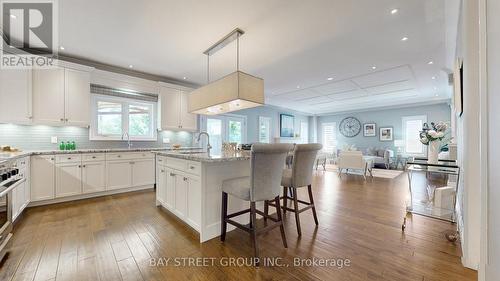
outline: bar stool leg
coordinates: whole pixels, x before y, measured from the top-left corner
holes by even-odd
[[[312,210],[314,219],[316,225],[318,225],[318,220],[316,211],[313,198],[312,189],[311,185],[308,185],[308,190],[310,202],[312,206]]]
[[[257,258],[259,257],[258,244],[257,240],[256,225],[256,209],[255,202],[251,202],[250,204],[250,208],[251,226],[252,224],[251,231],[251,237],[254,249],[254,257]],[[257,264],[255,265],[259,266],[259,263],[257,259]]]
[[[283,244],[286,249],[287,247],[287,243],[284,228],[282,216],[281,211],[280,200],[278,195],[275,199],[276,210],[277,212],[277,217],[280,223],[280,230]]]
[[[295,189],[293,193],[294,207],[295,216],[297,229],[298,235],[301,236],[301,232],[300,221],[299,214],[300,216],[299,210],[297,194],[297,190]]]
[[[288,191],[287,187],[283,187],[283,202],[284,202],[283,204],[285,208],[283,210],[283,214],[286,214],[287,200],[288,194],[287,189]]]
[[[225,241],[227,226],[227,221],[226,223],[227,215],[227,208],[228,198],[228,194],[224,192],[222,192],[222,202],[221,221],[221,235],[220,239],[221,241]]]

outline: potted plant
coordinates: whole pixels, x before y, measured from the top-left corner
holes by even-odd
[[[437,123],[431,122],[431,127],[425,122],[422,129],[420,132],[420,139],[421,143],[428,146],[428,164],[438,164],[438,157],[440,150],[441,142],[445,137],[448,126],[445,122],[441,121]]]

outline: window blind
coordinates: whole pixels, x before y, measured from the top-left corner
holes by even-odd
[[[158,102],[158,95],[154,94],[141,92],[125,89],[118,89],[96,84],[90,84],[90,90],[92,94],[102,95],[109,96],[127,98],[138,100],[153,102]]]

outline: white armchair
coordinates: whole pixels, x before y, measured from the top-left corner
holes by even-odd
[[[366,174],[368,170],[371,174],[370,167],[368,167],[368,162],[364,158],[361,151],[342,151],[337,161],[338,168],[339,172],[339,178],[345,169],[346,174],[349,170],[359,170],[363,172],[362,176],[366,179]]]

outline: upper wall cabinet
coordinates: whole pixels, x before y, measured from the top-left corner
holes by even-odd
[[[187,105],[188,97],[187,98],[188,92],[182,90],[166,87],[160,87],[159,102],[160,124],[159,128],[162,130],[172,130],[195,131],[197,130],[197,120],[198,118],[196,114],[192,114],[188,112],[188,103]]]
[[[53,69],[33,70],[33,114],[34,122],[38,124],[55,125],[64,125],[87,126],[90,124],[90,75],[88,71],[84,71],[61,67]]]
[[[13,123],[26,124],[31,123],[32,115],[32,71],[27,69],[0,69],[0,103],[3,107],[0,111],[0,123]]]

